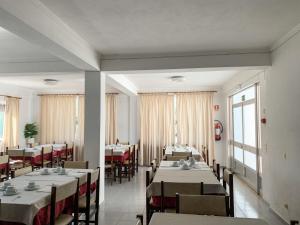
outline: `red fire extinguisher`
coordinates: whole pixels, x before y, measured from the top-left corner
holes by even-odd
[[[215,139],[216,141],[220,141],[221,139],[221,135],[223,132],[223,127],[222,123],[218,120],[214,120],[215,124],[214,126],[215,128]]]

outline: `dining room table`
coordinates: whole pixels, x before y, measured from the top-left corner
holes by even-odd
[[[265,221],[261,219],[253,218],[242,218],[232,217],[212,216],[198,215],[190,214],[186,214],[166,213],[154,213],[150,221],[149,225],[181,225],[185,224],[194,225],[245,225],[267,225],[269,224]]]
[[[191,146],[181,145],[174,145],[170,146],[166,146],[165,149],[165,155],[166,157],[174,155],[173,154],[173,152],[183,152],[190,153],[191,151],[192,156],[198,161],[204,161],[203,157],[202,156],[199,151],[195,148]]]
[[[60,157],[60,156],[66,149],[66,144],[42,144],[44,145],[40,145],[33,147],[29,148],[29,147],[18,148],[10,149],[8,150],[8,154],[11,160],[23,160],[23,150],[25,150],[25,160],[26,160],[30,161],[32,165],[34,165],[39,162],[41,161],[42,153],[42,148],[53,148],[53,157],[57,156]],[[51,153],[48,153],[44,155],[44,159],[49,160],[50,160],[51,156]]]
[[[0,225],[12,224],[17,225],[23,224],[28,225],[44,225],[49,223],[49,216],[51,193],[51,189],[53,185],[63,185],[71,182],[75,179],[79,179],[80,190],[79,188],[80,196],[87,192],[86,191],[87,173],[92,172],[92,169],[66,169],[66,174],[60,174],[56,172],[56,168],[48,168],[49,174],[42,174],[43,169],[34,171],[30,173],[17,177],[6,182],[8,182],[16,188],[17,192],[15,195],[9,196],[4,195],[3,191],[0,192],[1,203],[0,204]],[[59,215],[64,210],[69,207],[67,198],[65,200],[58,202],[56,208],[56,214]],[[26,187],[30,182],[35,182],[38,188],[35,190],[26,190]],[[1,190],[5,182],[0,184],[0,190]],[[95,188],[95,184],[91,186]]]
[[[161,181],[168,183],[168,190],[165,190],[164,197],[165,206],[169,208],[176,208],[176,200],[175,195],[176,193],[193,194],[200,194],[201,183],[203,183],[203,190],[204,194],[226,195],[226,190],[214,174],[211,168],[204,162],[195,162],[191,165],[184,169],[183,166],[178,165],[178,161],[176,166],[174,166],[174,161],[166,161],[162,160],[158,168],[153,179],[152,183],[147,187],[146,191],[146,195],[149,200],[151,197],[152,206],[159,207],[161,203]],[[189,161],[183,162],[188,165]]]
[[[129,155],[130,145],[117,144],[113,144],[109,145],[106,145],[105,148],[105,161],[111,161],[113,157],[113,161],[116,162],[122,163],[129,158]],[[111,154],[113,151],[113,155]]]

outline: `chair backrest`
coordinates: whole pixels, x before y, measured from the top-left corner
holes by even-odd
[[[147,169],[146,172],[146,187],[147,187],[152,183],[155,173],[153,170],[154,169]]]
[[[86,203],[86,209],[88,213],[90,211],[91,203],[91,188],[92,184],[96,183],[96,189],[92,192],[96,194],[95,201],[96,205],[99,205],[99,197],[100,179],[100,169],[98,166],[98,168],[87,174],[87,184],[86,199],[85,197]]]
[[[177,152],[173,151],[172,154],[172,156],[187,157],[191,157],[192,156],[192,152]]]
[[[155,173],[157,169],[157,162],[155,158],[154,161],[153,159],[151,163],[152,171]]]
[[[9,159],[9,155],[2,155],[4,156],[0,156],[0,164],[8,163]]]
[[[214,159],[213,162],[213,171],[218,180],[220,181],[220,164],[215,162],[217,161]]]
[[[129,142],[119,142],[119,144],[124,145],[129,145]]]
[[[222,216],[228,216],[229,214],[228,200],[228,196],[208,195],[192,195],[176,194],[176,213],[189,214],[205,215]]]
[[[161,200],[161,210],[163,213],[165,209],[164,200],[165,197],[175,197],[177,193],[188,194],[199,195],[203,194],[203,186],[204,186],[203,182],[195,183],[189,183],[187,184],[183,183],[171,182],[167,182],[161,181],[161,196],[160,194]]]
[[[65,168],[81,169],[88,169],[88,161],[64,161],[63,166]]]
[[[56,203],[60,201],[68,198],[72,196],[74,196],[72,203],[74,204],[72,204],[74,208],[73,209],[76,218],[78,215],[78,205],[79,185],[79,179],[75,179],[66,184],[57,186],[52,186],[51,191],[51,199],[50,218],[50,225],[54,225],[55,223],[55,215]]]
[[[43,147],[42,147],[45,155],[46,154],[52,153],[53,149],[53,147],[51,146],[45,146]]]
[[[11,174],[12,174],[12,178],[18,177],[29,173],[33,171],[33,170],[32,166],[26,166],[28,167],[24,167],[16,170],[13,170]]]
[[[188,160],[188,156],[168,156],[167,154],[166,159],[168,161],[178,161],[182,159],[187,160]]]
[[[206,146],[202,145],[202,157],[207,164],[209,165],[209,155],[208,148]]]
[[[229,188],[229,198],[230,212],[230,216],[234,217],[234,196],[233,173],[227,169],[225,167],[223,170],[223,186],[227,191],[227,184]]]

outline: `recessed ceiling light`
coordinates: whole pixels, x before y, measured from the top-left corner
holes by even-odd
[[[58,80],[54,79],[45,79],[43,80],[46,85],[56,85],[58,82]]]
[[[169,79],[175,82],[182,82],[186,80],[184,76],[172,76],[170,77],[169,78]]]

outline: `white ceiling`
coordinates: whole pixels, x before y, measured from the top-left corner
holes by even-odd
[[[81,73],[71,73],[73,74],[65,73],[61,73],[57,74],[53,73],[46,73],[42,74],[10,74],[9,76],[1,75],[0,78],[0,84],[7,84],[30,89],[39,93],[84,93],[84,75]],[[58,83],[55,85],[46,85],[43,80],[48,78],[53,79],[57,79]],[[106,87],[106,93],[120,93],[119,91],[107,84]]]
[[[56,60],[58,59],[43,49],[40,48],[30,43],[11,33],[0,27],[0,62],[32,62],[51,61]]]
[[[191,0],[187,1],[177,0],[158,0],[154,1],[144,0],[115,0],[111,1],[103,0],[41,0],[44,4],[100,52],[107,55],[120,54],[159,54],[226,51],[268,50],[274,42],[300,23],[300,0],[295,0],[222,0]]]
[[[239,71],[228,70],[224,71],[171,71],[166,71],[142,73],[128,73],[124,74],[136,87],[138,92],[164,92],[191,91],[212,90],[216,90],[220,88],[227,81],[235,75]],[[184,76],[185,80],[182,82],[175,82],[170,79],[171,76]]]
[[[137,89],[138,92],[155,92],[190,91],[213,90],[217,90],[221,88],[223,84],[239,72],[234,70],[216,71],[192,71],[174,70],[172,71],[161,71],[140,73],[140,72],[122,74],[132,82]],[[39,74],[11,74],[7,75],[1,74],[0,79],[0,85],[3,84],[13,85],[30,89],[39,93],[84,93],[84,77],[83,73],[41,73]],[[168,79],[172,76],[180,76],[185,76],[185,81],[181,82],[175,82]],[[57,79],[58,83],[55,85],[46,85],[43,80],[48,78]],[[121,93],[120,91],[112,87],[108,84],[106,84],[106,93]],[[118,76],[118,73],[113,75]]]

